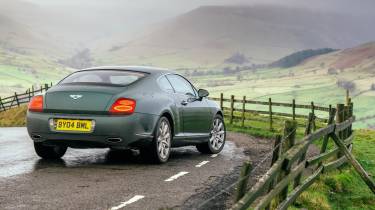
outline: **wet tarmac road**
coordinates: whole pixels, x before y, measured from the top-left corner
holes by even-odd
[[[162,165],[154,165],[146,163],[138,156],[134,154],[121,152],[111,152],[107,149],[69,149],[63,159],[56,161],[47,161],[39,159],[34,152],[32,142],[28,136],[25,128],[0,128],[0,209],[118,209],[158,209],[163,207],[184,208],[184,203],[203,189],[209,189],[219,177],[229,174],[243,162],[244,157],[242,149],[236,147],[234,143],[230,141],[231,135],[228,135],[228,141],[223,151],[217,156],[205,155],[201,154],[193,147],[176,148],[172,151],[170,161]]]

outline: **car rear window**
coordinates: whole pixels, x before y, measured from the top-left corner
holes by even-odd
[[[128,85],[146,76],[147,73],[119,70],[91,70],[89,71],[82,71],[74,73],[62,80],[59,84],[93,84],[112,85],[116,85],[123,86]]]

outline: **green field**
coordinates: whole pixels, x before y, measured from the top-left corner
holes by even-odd
[[[224,93],[224,98],[230,98],[230,95],[234,95],[240,100],[244,95],[248,99],[252,99],[268,101],[269,98],[276,102],[286,102],[291,103],[294,98],[297,104],[310,104],[312,100],[317,105],[326,106],[331,105],[335,106],[338,103],[345,103],[345,98],[346,90],[336,85],[337,77],[344,78],[353,80],[357,83],[362,83],[366,80],[369,80],[373,77],[366,77],[365,73],[361,74],[361,79],[356,79],[351,72],[345,72],[339,75],[327,75],[325,71],[321,70],[314,73],[311,71],[299,68],[277,69],[258,69],[255,73],[250,71],[242,71],[240,80],[237,75],[223,75],[190,77],[198,87],[208,89],[212,97],[219,97],[220,93]],[[375,111],[372,107],[375,102],[375,91],[369,91],[364,94],[352,96],[364,90],[358,84],[358,88],[351,93],[354,106],[354,113],[358,119],[365,116],[374,115]],[[355,128],[364,128],[369,126],[375,124],[375,120],[355,122]],[[285,111],[285,108],[280,109]],[[371,84],[369,81],[367,84]]]
[[[0,47],[0,96],[7,96],[16,92],[24,92],[28,88],[29,88],[33,85],[37,86],[41,84],[53,82],[54,83],[59,80],[63,77],[67,75],[71,70],[59,64],[51,58],[47,57],[37,54],[31,53],[27,53],[21,54],[8,51],[3,51]]]

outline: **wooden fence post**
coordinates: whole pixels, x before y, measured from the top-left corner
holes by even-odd
[[[281,154],[282,148],[282,136],[280,135],[276,135],[273,150],[274,148],[271,163],[271,167],[272,167],[274,163],[278,160]],[[269,185],[268,192],[269,192],[273,189],[275,184],[275,180],[272,180]],[[270,208],[270,204],[264,209],[269,210]]]
[[[49,88],[48,84],[46,82],[45,86],[45,90],[46,92]]]
[[[305,133],[304,134],[305,136],[310,134],[312,130],[313,121],[314,115],[313,113],[309,113],[308,119],[307,122],[305,129]]]
[[[243,165],[241,171],[239,179],[239,183],[238,183],[236,196],[235,200],[236,202],[240,200],[245,194],[246,193],[247,185],[249,177],[249,175],[252,169],[250,161],[245,161]]]
[[[353,105],[354,107],[353,101],[352,103],[350,99],[349,108],[349,117],[348,115],[349,118],[353,117]],[[352,135],[352,125],[350,125],[349,128],[349,136]]]
[[[245,114],[246,100],[246,96],[243,96],[242,107],[242,124],[241,124],[243,128],[245,125]]]
[[[328,120],[331,115],[332,107],[332,106],[330,103],[329,105],[328,118]]]
[[[293,99],[292,104],[292,116],[294,121],[295,119],[295,113],[296,115],[295,111],[296,107],[295,99]]]
[[[34,96],[35,95],[34,90],[34,86],[33,84],[31,88],[32,96]]]
[[[348,119],[349,119],[349,106],[344,106],[344,121]],[[343,136],[344,135],[342,139],[345,139],[349,137],[349,127],[345,128],[347,129],[344,129],[343,134],[344,132]]]
[[[41,84],[40,88],[40,92],[43,93],[43,86]]]
[[[223,110],[224,112],[223,107],[223,93],[221,93],[220,96],[220,106],[221,110]]]
[[[28,95],[28,101],[31,101],[31,90],[29,88]]]
[[[315,106],[313,100],[311,103],[311,112],[313,115],[312,123],[312,127],[311,127],[314,132],[316,130],[315,115]]]
[[[269,100],[269,128],[271,132],[273,129],[273,120],[272,105],[272,101],[270,97]]]
[[[17,93],[15,91],[15,95],[14,98],[15,96],[15,101],[16,101],[18,108],[20,105]]]
[[[337,104],[337,110],[336,119],[336,123],[340,123],[344,121],[344,104]],[[342,140],[343,137],[343,134],[340,130],[339,135],[339,136]]]
[[[309,135],[311,133],[313,124],[314,116],[314,114],[313,113],[309,113],[308,121],[306,125],[305,132],[305,136]],[[293,187],[294,189],[300,185],[302,176],[302,172],[299,174],[298,174],[294,181],[294,185]],[[302,155],[298,162],[298,164],[299,164],[306,159],[306,157],[307,149]]]
[[[5,111],[5,108],[2,101],[1,96],[0,99],[0,108],[4,109],[2,110]]]
[[[296,121],[287,121],[289,120],[285,121],[284,134],[283,136],[284,140],[282,148],[282,154],[283,154],[289,150],[289,149],[295,145],[295,140],[297,125]],[[288,186],[290,185],[287,185],[281,192],[279,196],[279,203],[287,198],[288,190]],[[283,168],[278,180],[280,181],[281,180],[284,178],[290,173],[291,169],[290,167],[286,168]],[[293,164],[289,164],[290,166]]]
[[[234,108],[234,95],[231,95],[230,104],[230,124],[233,124],[233,120]]]
[[[344,116],[345,108],[344,104],[337,104],[337,110],[336,119],[336,123],[340,123],[344,121]],[[341,130],[338,134],[338,135],[340,139],[344,139],[344,132],[342,131]],[[342,154],[340,151],[337,155],[337,158],[339,158],[343,155]]]
[[[349,105],[350,101],[349,103],[349,89],[346,89],[346,105]]]
[[[331,104],[330,107],[329,117],[328,121],[327,126],[332,124],[334,123],[334,119],[336,114],[336,109],[331,107]],[[331,136],[327,135],[325,136],[324,136],[321,149],[320,153],[322,154],[326,152],[329,138]],[[321,161],[318,165],[319,168],[323,163]]]

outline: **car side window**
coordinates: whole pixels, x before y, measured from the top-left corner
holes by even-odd
[[[191,84],[184,78],[178,75],[170,74],[172,75],[167,75],[168,80],[170,81],[172,86],[177,93],[189,95],[196,96],[195,92]]]
[[[174,91],[169,81],[168,80],[165,76],[163,76],[159,78],[158,83],[162,90],[163,90],[169,93],[173,93]]]

